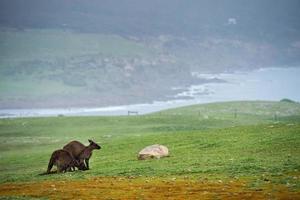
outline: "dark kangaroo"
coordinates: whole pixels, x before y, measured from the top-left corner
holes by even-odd
[[[95,149],[101,149],[101,146],[91,140],[88,140],[90,144],[87,146],[84,145],[78,141],[72,141],[63,147],[63,149],[69,152],[76,160],[80,162],[80,163],[85,162],[87,171],[89,168],[89,160],[92,155],[92,151]]]
[[[47,174],[49,174],[53,166],[53,165],[57,166],[57,170],[59,173],[62,172],[71,171],[75,170],[75,167],[79,168],[77,169],[81,169],[85,168],[84,163],[81,163],[75,159],[73,157],[68,151],[60,149],[53,152],[49,161],[47,172]]]

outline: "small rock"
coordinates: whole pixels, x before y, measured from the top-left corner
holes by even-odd
[[[167,147],[162,145],[157,144],[153,144],[155,145],[148,146],[141,150],[138,154],[138,158],[139,160],[143,160],[151,158],[158,158],[165,157],[169,155],[169,151]]]

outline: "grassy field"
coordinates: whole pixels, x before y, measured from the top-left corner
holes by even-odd
[[[158,180],[183,180],[187,179],[191,181],[219,182],[242,181],[247,189],[260,192],[269,184],[271,192],[285,190],[299,198],[300,182],[300,104],[283,102],[258,102],[233,102],[198,105],[169,110],[142,116],[102,117],[62,117],[40,118],[6,119],[0,120],[0,188],[12,184],[41,183],[49,181],[69,181],[73,182],[90,180],[99,177],[108,179],[118,177],[124,178],[129,180],[134,179],[137,186],[140,180],[153,179],[154,183]],[[101,144],[102,149],[94,152],[90,162],[91,170],[44,176],[37,175],[45,171],[51,154],[54,150],[62,148],[66,143],[72,140],[78,140],[86,144],[90,138]],[[157,143],[166,145],[170,152],[170,157],[157,160],[151,160],[141,161],[137,160],[137,154],[143,147]],[[8,199],[11,194],[0,192],[4,199]],[[45,198],[58,198],[43,193]],[[23,196],[41,197],[30,193]]]

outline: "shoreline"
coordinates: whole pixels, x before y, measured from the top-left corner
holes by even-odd
[[[194,76],[198,76],[201,78],[219,78],[226,81],[221,83],[207,83],[192,85],[181,88],[176,95],[170,97],[170,100],[156,101],[149,103],[141,103],[124,105],[96,107],[81,107],[59,108],[33,108],[11,109],[0,109],[0,118],[25,117],[36,117],[59,116],[105,116],[128,115],[128,111],[134,111],[139,113],[137,114],[146,114],[172,108],[196,104],[218,102],[220,102],[254,100],[273,101],[278,101],[286,97],[295,101],[300,101],[300,96],[297,92],[297,85],[300,85],[300,81],[298,77],[300,74],[300,68],[295,67],[283,68],[269,68],[261,68],[248,72],[223,73],[213,74],[194,72]]]

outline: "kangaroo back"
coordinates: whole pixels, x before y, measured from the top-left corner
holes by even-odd
[[[67,151],[76,159],[78,159],[78,158],[80,154],[80,153],[87,147],[78,141],[72,141],[70,142],[62,148]]]

